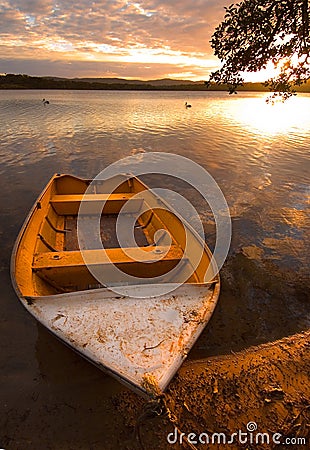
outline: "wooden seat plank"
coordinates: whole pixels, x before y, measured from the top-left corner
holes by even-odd
[[[183,256],[183,251],[177,246],[171,246],[170,248],[165,246],[150,246],[141,248],[116,248],[92,250],[83,251],[87,260],[87,265],[111,265],[111,263],[118,265],[132,263],[154,263],[162,261],[179,261]],[[35,271],[57,268],[57,269],[64,268],[85,266],[82,251],[64,251],[62,252],[46,252],[35,255],[32,267]]]
[[[82,201],[87,207],[87,213],[85,210],[84,213],[91,214],[95,214],[101,211],[106,214],[117,214],[126,202],[130,200],[130,209],[126,212],[131,212],[139,210],[142,204],[143,200],[142,198],[133,199],[134,194],[130,193],[119,193],[115,194],[81,194],[59,195],[53,195],[50,200],[50,203],[58,215],[77,215],[79,212],[80,205]]]

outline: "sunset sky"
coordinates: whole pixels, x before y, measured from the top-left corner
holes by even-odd
[[[223,7],[230,4],[231,0],[141,0],[140,2],[119,0],[99,0],[92,2],[88,0],[63,1],[59,0],[0,0],[0,73],[23,73],[42,76],[47,75],[70,77],[116,77],[146,79],[168,78],[199,80],[206,79],[211,71],[219,66],[218,60],[214,57],[209,41],[214,29],[223,18],[225,12]]]

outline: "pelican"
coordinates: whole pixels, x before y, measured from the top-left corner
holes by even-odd
[[[192,106],[192,105],[187,103],[186,101],[185,104],[186,108],[191,108]]]

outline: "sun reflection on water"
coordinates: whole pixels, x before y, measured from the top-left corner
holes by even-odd
[[[234,120],[245,126],[255,133],[272,135],[286,133],[292,130],[307,131],[310,129],[310,119],[308,97],[294,97],[283,103],[279,102],[272,104],[265,101],[269,94],[266,94],[265,97],[247,98],[237,102],[233,102],[231,106],[232,110],[231,112]]]

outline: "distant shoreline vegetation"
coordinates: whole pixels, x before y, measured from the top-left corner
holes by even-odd
[[[77,90],[155,90],[178,91],[227,91],[227,86],[223,84],[221,85],[211,84],[208,88],[203,81],[196,82],[187,80],[177,80],[165,79],[144,81],[140,80],[129,80],[118,78],[76,78],[72,79],[68,78],[48,77],[38,77],[21,74],[5,74],[0,76],[0,89],[42,89]],[[261,83],[246,83],[237,90],[240,91],[251,91],[268,92],[269,90]],[[298,92],[310,92],[310,79],[306,84],[300,86],[295,90]]]

